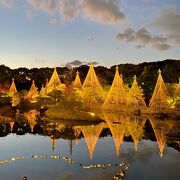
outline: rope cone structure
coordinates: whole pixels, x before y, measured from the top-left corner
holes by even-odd
[[[76,75],[76,77],[74,83],[73,84],[73,88],[77,88],[81,89],[82,88],[82,84],[79,76],[79,72],[77,70]]]
[[[10,88],[9,89],[9,93],[16,93],[17,92],[16,85],[15,86],[14,78],[12,78],[12,82]]]
[[[33,79],[32,84],[28,93],[26,97],[26,99],[30,100],[31,101],[37,100],[36,99],[39,95],[38,89],[35,84],[35,82]]]
[[[161,70],[159,69],[158,73],[158,77],[154,91],[151,99],[150,102],[149,106],[150,106],[149,112],[152,113],[165,113],[167,109],[168,103],[167,104],[168,96],[167,89],[165,85],[161,74]]]
[[[122,75],[119,75],[118,69],[118,65],[116,68],[116,71],[114,79],[112,85],[110,89],[103,105],[103,109],[107,110],[116,111],[124,111],[126,104],[126,93],[124,87],[123,78],[122,80]]]
[[[103,88],[101,86],[97,77],[93,66],[91,62],[89,69],[89,70],[86,77],[82,87],[83,93],[84,91],[84,96],[85,106],[89,106],[90,107],[96,105],[94,104],[99,104],[104,102],[104,95]]]
[[[61,84],[61,82],[58,74],[56,68],[54,68],[54,71],[49,81],[47,86],[48,88],[49,89],[60,86]]]
[[[126,108],[125,109],[127,113],[128,111],[131,112],[137,111],[137,110],[145,112],[146,110],[146,104],[144,100],[142,91],[140,87],[138,86],[137,81],[136,75],[134,76],[134,80],[131,88],[129,92],[128,91],[127,100]]]

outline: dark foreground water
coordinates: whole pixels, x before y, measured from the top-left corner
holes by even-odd
[[[35,119],[32,112],[24,119],[3,119],[0,123],[0,180],[20,180],[24,176],[31,180],[57,180],[61,179],[65,180],[78,179],[86,180],[111,179],[119,172],[121,168],[119,164],[124,162],[130,165],[122,179],[145,179],[154,180],[152,179],[173,180],[180,179],[180,136],[180,122],[172,120],[162,120],[138,117],[128,117],[124,115],[114,115],[104,114],[105,122],[87,122],[57,121],[48,121],[40,119]]]

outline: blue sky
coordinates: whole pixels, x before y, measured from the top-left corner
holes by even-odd
[[[47,66],[51,67],[58,66],[77,60],[84,62],[95,61],[102,65],[109,66],[122,63],[138,63],[146,61],[152,61],[163,60],[169,58],[176,59],[180,59],[180,1],[178,0],[96,0],[5,0],[0,0],[0,64],[4,64],[13,68],[20,67],[43,67]]]

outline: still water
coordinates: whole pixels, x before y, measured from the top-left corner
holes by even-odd
[[[63,180],[80,179],[84,180],[113,179],[122,168],[121,166],[123,162],[127,164],[128,168],[124,173],[123,179],[136,179],[141,180],[145,179],[154,180],[152,179],[173,180],[180,179],[180,122],[170,119],[161,120],[153,118],[129,116],[122,114],[103,114],[104,121],[97,122],[48,120],[43,118],[37,118],[36,111],[31,111],[16,118],[11,118],[7,119],[1,117],[0,124],[0,180],[20,180],[24,176],[31,180]]]

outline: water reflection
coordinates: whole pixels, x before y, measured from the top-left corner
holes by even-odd
[[[95,174],[100,172],[97,169],[98,166],[103,169],[108,169],[110,175],[102,173],[101,178],[107,175],[107,179],[112,179],[113,175],[120,170],[118,170],[119,165],[122,161],[130,163],[130,169],[127,173],[128,179],[133,179],[132,173],[136,174],[133,169],[138,169],[141,163],[149,163],[146,167],[153,167],[149,165],[152,161],[159,162],[161,160],[160,168],[169,162],[172,163],[168,158],[173,159],[173,161],[177,166],[180,162],[176,160],[179,157],[173,157],[174,152],[178,152],[180,149],[180,142],[179,138],[180,128],[180,122],[170,119],[166,119],[160,120],[153,117],[131,116],[121,113],[117,114],[104,112],[101,115],[104,121],[83,121],[61,120],[50,120],[45,117],[40,117],[40,113],[36,110],[32,110],[24,113],[17,112],[15,118],[0,117],[0,140],[2,145],[2,137],[8,137],[5,140],[8,148],[9,143],[17,143],[17,146],[14,146],[14,152],[22,152],[18,157],[23,157],[28,150],[28,156],[38,160],[38,157],[47,157],[45,158],[39,158],[51,164],[50,159],[62,159],[70,164],[74,162],[85,169],[95,168]],[[78,179],[86,179],[81,177],[86,175],[86,170],[84,173],[75,166],[68,167],[60,163],[58,167],[61,169],[65,169],[70,168],[74,174],[72,176]],[[28,139],[29,135],[34,135],[29,139],[30,143],[35,142],[38,149],[33,147],[27,150],[25,146],[17,147],[23,144],[28,144]],[[8,155],[9,154],[1,149],[0,160],[7,159],[11,160],[12,156]],[[22,135],[20,136],[16,136],[16,138],[24,137],[20,143],[13,141],[13,134]],[[33,163],[25,158],[22,160],[30,163],[30,165],[24,164],[25,168],[29,166]],[[153,172],[149,169],[145,169],[146,175]],[[59,178],[58,174],[53,176],[55,180]],[[49,143],[41,138],[43,137],[47,138]],[[153,143],[157,143],[157,148],[152,144]],[[163,157],[158,160],[156,156]],[[158,174],[159,179],[163,174]],[[90,157],[87,157],[86,151],[87,151]],[[132,165],[135,161],[138,165]],[[162,155],[168,154],[165,158]],[[39,173],[44,177],[46,173],[45,174]],[[96,178],[91,174],[92,179]],[[44,145],[40,143],[44,141]],[[41,167],[42,170],[45,167]],[[166,146],[167,143],[168,149]]]
[[[104,137],[102,136],[112,135],[116,151],[117,156],[121,155],[120,154],[120,147],[123,143],[123,141],[130,141],[134,143],[134,150],[138,152],[138,142],[142,140],[145,132],[147,133],[152,133],[149,129],[149,132],[145,129],[146,121],[150,122],[151,126],[157,142],[159,149],[159,153],[162,158],[168,136],[170,131],[171,135],[174,134],[173,130],[179,132],[178,126],[179,122],[171,119],[156,119],[153,117],[148,117],[134,116],[128,116],[122,113],[120,114],[111,113],[103,112],[104,122],[93,122],[89,121],[83,122],[84,121],[53,120],[49,120],[45,118],[40,118],[40,113],[36,110],[30,110],[29,112],[21,113],[18,112],[16,118],[11,118],[1,117],[0,124],[0,135],[5,136],[11,133],[22,134],[29,133],[45,135],[49,136],[52,145],[52,149],[55,149],[57,146],[57,139],[69,139],[69,146],[72,146],[72,140],[75,140],[75,144],[78,145],[80,137],[81,139],[83,136],[86,142],[89,153],[90,160],[92,159],[99,136]],[[177,128],[172,128],[176,122]],[[102,132],[106,130],[108,133],[106,134]],[[177,140],[177,146],[179,146],[179,140]],[[170,140],[173,140],[172,136]]]

